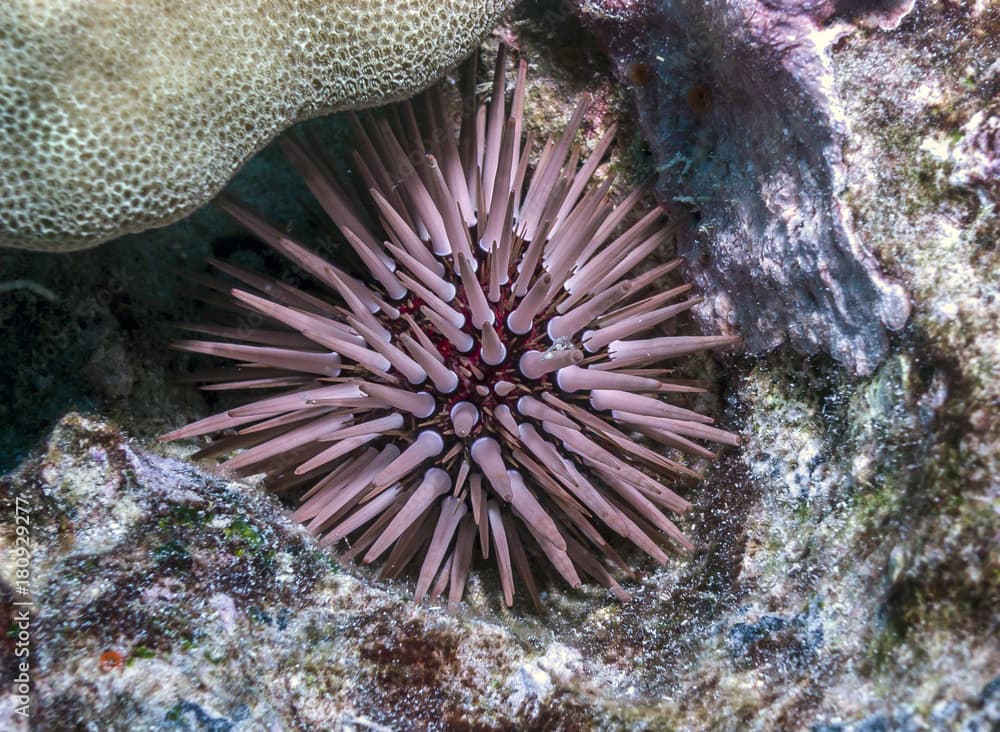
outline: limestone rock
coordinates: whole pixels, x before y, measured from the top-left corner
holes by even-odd
[[[70,413],[56,427],[41,456],[0,481],[0,507],[9,518],[0,528],[0,617],[13,629],[26,612],[25,654],[13,655],[15,635],[0,653],[8,669],[27,662],[31,691],[26,695],[10,682],[0,690],[0,728],[11,730],[64,728],[70,721],[99,720],[118,728],[302,729],[406,728],[449,729],[491,720],[499,727],[528,729],[564,715],[562,695],[572,696],[575,719],[585,728],[621,727],[621,716],[585,699],[597,692],[601,679],[574,678],[579,654],[549,637],[537,659],[529,644],[499,624],[414,605],[392,589],[369,587],[347,574],[302,529],[286,520],[279,502],[265,492],[204,473],[184,461],[145,452],[107,421]]]
[[[688,260],[689,275],[707,298],[697,315],[704,325],[725,323],[744,338],[749,352],[763,353],[788,340],[800,353],[828,352],[857,374],[869,374],[888,351],[888,332],[903,328],[911,311],[905,288],[884,272],[867,242],[857,235],[845,202],[847,175],[843,152],[851,134],[836,87],[830,46],[859,27],[894,28],[912,7],[912,0],[892,0],[880,3],[786,2],[681,0],[673,3],[600,1],[580,3],[580,14],[599,31],[622,76],[635,82],[638,107],[660,172],[660,191],[672,213],[688,220],[678,253]]]
[[[405,97],[426,86],[464,57],[512,4],[512,0],[346,0],[342,2],[251,2],[247,0],[120,3],[15,0],[0,7],[0,236],[0,246],[64,251],[94,246],[115,237],[176,221],[212,198],[247,159],[293,122],[338,109],[366,107]]]

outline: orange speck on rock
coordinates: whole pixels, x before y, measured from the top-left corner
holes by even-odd
[[[650,82],[652,75],[650,68],[646,63],[638,62],[631,65],[628,70],[629,79],[634,86],[644,86]]]
[[[124,658],[122,654],[112,649],[107,649],[101,655],[99,661],[99,668],[102,673],[108,673],[114,670],[124,668]]]

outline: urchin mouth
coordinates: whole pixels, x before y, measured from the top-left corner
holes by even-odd
[[[609,530],[664,563],[666,546],[692,547],[664,512],[684,512],[690,505],[667,486],[674,478],[699,474],[660,453],[663,447],[712,457],[695,439],[736,445],[737,437],[711,426],[712,420],[665,401],[665,395],[702,390],[676,378],[660,363],[699,350],[730,345],[733,337],[650,335],[650,331],[696,304],[685,285],[657,292],[656,284],[680,264],[676,259],[633,275],[632,271],[673,235],[657,209],[625,225],[641,199],[642,187],[614,207],[609,184],[587,187],[614,134],[610,129],[582,167],[571,145],[588,106],[581,103],[559,140],[550,139],[529,176],[530,137],[522,141],[520,123],[526,65],[522,60],[510,105],[505,103],[502,51],[490,103],[468,106],[459,135],[448,132],[441,93],[432,89],[423,100],[429,143],[423,141],[413,106],[406,102],[386,117],[355,121],[356,165],[371,198],[370,212],[329,173],[321,150],[307,140],[284,139],[285,152],[363,265],[365,277],[354,276],[294,241],[228,195],[218,205],[333,294],[320,296],[222,262],[216,265],[241,285],[201,278],[220,294],[207,301],[264,319],[264,328],[193,328],[229,341],[179,341],[178,349],[233,359],[238,364],[225,388],[248,386],[282,391],[165,435],[167,440],[236,429],[203,455],[243,449],[224,464],[234,474],[266,473],[272,489],[301,494],[294,516],[329,545],[351,538],[346,557],[372,562],[386,555],[382,576],[395,576],[421,555],[416,599],[448,593],[449,607],[462,599],[475,545],[498,565],[505,604],[513,603],[515,573],[534,602],[540,603],[529,556],[543,557],[571,586],[579,587],[581,572],[628,599],[601,559],[628,570],[602,533]],[[427,163],[416,170],[407,149]]]
[[[453,435],[470,442],[486,432],[499,432],[495,412],[501,406],[511,409],[522,395],[552,390],[554,386],[549,375],[562,363],[576,363],[583,359],[583,353],[565,340],[555,344],[548,343],[543,327],[535,326],[522,334],[514,334],[506,324],[511,307],[501,300],[493,309],[496,325],[489,328],[488,343],[476,342],[464,353],[440,334],[428,333],[430,342],[440,354],[445,354],[456,380],[455,390],[436,390],[440,407],[432,422],[428,423],[446,435]],[[551,355],[548,364],[538,365]]]

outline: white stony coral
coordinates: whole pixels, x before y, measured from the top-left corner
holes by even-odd
[[[169,440],[236,430],[202,451],[203,457],[244,449],[224,465],[235,474],[267,473],[269,486],[280,492],[299,491],[301,504],[293,515],[329,545],[350,540],[346,556],[372,562],[384,557],[382,576],[396,576],[418,558],[417,599],[446,593],[450,607],[461,600],[475,552],[496,562],[505,604],[513,604],[515,575],[536,604],[540,604],[531,566],[541,555],[575,588],[583,572],[625,599],[629,598],[599,558],[629,570],[607,539],[616,533],[663,564],[667,542],[691,546],[665,512],[684,512],[690,504],[667,487],[672,477],[698,475],[655,449],[659,445],[706,457],[715,456],[695,439],[737,445],[736,436],[711,426],[711,419],[667,401],[667,395],[700,390],[659,366],[668,359],[736,342],[732,337],[657,336],[651,330],[699,302],[686,285],[660,291],[655,285],[680,263],[676,260],[633,275],[632,270],[672,236],[658,209],[624,226],[643,194],[640,187],[616,208],[608,197],[609,184],[587,186],[615,131],[610,129],[582,167],[572,143],[588,105],[583,101],[559,140],[550,137],[529,174],[532,140],[521,135],[526,65],[520,64],[511,102],[505,103],[502,50],[490,103],[468,104],[459,135],[451,127],[440,89],[433,89],[421,99],[422,123],[410,102],[356,123],[355,167],[370,195],[370,210],[332,175],[319,148],[286,138],[285,152],[363,265],[356,276],[319,257],[227,196],[218,201],[223,209],[321,283],[334,296],[316,295],[219,261],[215,266],[244,284],[235,290],[221,280],[204,280],[227,297],[224,307],[256,326],[191,328],[229,341],[180,340],[178,349],[236,360],[241,365],[215,374],[211,389],[272,388],[282,391],[166,434]]]
[[[210,200],[247,159],[293,122],[334,110],[362,108],[401,99],[423,89],[466,56],[495,25],[514,0],[258,0],[190,0],[114,2],[91,0],[10,0],[0,4],[0,246],[65,251],[95,246],[114,237],[172,223]]]

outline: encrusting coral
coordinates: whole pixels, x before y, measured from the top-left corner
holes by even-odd
[[[467,55],[513,0],[353,0],[298,2],[228,0],[208,3],[186,0],[119,3],[16,0],[0,5],[0,239],[0,246],[61,251],[91,247],[113,238],[175,221],[211,199],[247,159],[293,122],[333,110],[362,108],[404,98],[425,87]]]
[[[700,298],[681,299],[691,285],[662,289],[661,281],[681,260],[630,274],[674,234],[657,208],[625,226],[646,188],[637,188],[617,208],[609,198],[610,179],[595,187],[590,180],[615,135],[609,129],[582,167],[572,142],[589,104],[585,98],[560,138],[549,137],[531,174],[528,169],[534,141],[521,137],[526,65],[522,60],[510,104],[505,103],[504,56],[501,50],[490,103],[466,104],[460,133],[455,135],[440,87],[377,116],[355,119],[355,168],[370,196],[367,208],[355,190],[339,181],[319,147],[308,139],[285,138],[285,153],[356,254],[359,278],[319,257],[228,196],[218,205],[336,295],[314,294],[222,261],[213,265],[241,285],[210,277],[196,278],[212,290],[204,300],[231,318],[222,326],[185,326],[223,341],[184,340],[173,344],[182,350],[233,359],[238,366],[202,374],[210,389],[283,390],[164,435],[170,440],[235,430],[198,453],[206,458],[242,450],[223,465],[234,474],[266,473],[272,490],[301,495],[295,516],[328,545],[351,539],[347,555],[369,563],[387,555],[381,574],[392,578],[418,558],[417,599],[447,593],[449,607],[461,600],[476,546],[497,564],[506,605],[513,603],[515,574],[537,606],[540,602],[531,566],[541,555],[575,588],[586,573],[623,600],[629,597],[599,559],[629,569],[602,532],[616,533],[663,564],[667,543],[692,547],[664,511],[683,512],[691,505],[666,485],[675,477],[699,475],[663,453],[663,447],[709,458],[715,455],[692,439],[736,445],[739,438],[710,425],[712,420],[663,398],[702,390],[663,364],[696,351],[732,345],[734,336],[658,336],[654,329],[700,302]]]

